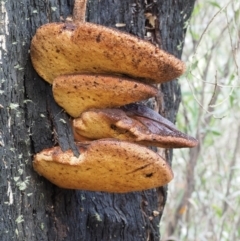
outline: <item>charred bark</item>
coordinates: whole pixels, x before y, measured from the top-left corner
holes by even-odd
[[[159,225],[166,199],[166,187],[146,191],[126,194],[114,194],[60,189],[35,173],[32,168],[32,158],[35,153],[59,143],[64,150],[71,148],[76,152],[68,117],[54,102],[51,91],[51,87],[38,76],[32,67],[29,55],[29,48],[31,39],[38,27],[48,22],[62,21],[73,12],[73,0],[51,0],[47,1],[25,0],[21,1],[9,0],[1,1],[0,44],[1,53],[0,92],[0,209],[1,216],[0,229],[0,240],[6,241],[11,240],[51,240],[63,241],[90,240],[115,240],[134,241],[147,240],[156,241],[160,239]],[[143,38],[148,34],[152,42],[178,57],[182,56],[179,46],[183,43],[186,30],[184,26],[192,11],[194,0],[182,1],[175,1],[111,0],[93,1],[89,0],[87,11],[87,21],[96,23],[111,27],[121,26],[119,29]],[[174,123],[181,97],[180,88],[177,81],[172,81],[161,86],[159,98],[156,103],[149,103]],[[171,151],[166,150],[167,158],[171,162]]]

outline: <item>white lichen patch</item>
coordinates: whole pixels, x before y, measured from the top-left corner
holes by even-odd
[[[60,119],[59,121],[65,124],[66,124],[66,121],[64,119]]]
[[[17,219],[16,220],[15,219],[16,223],[20,224],[18,223],[24,222],[23,215],[19,215]]]
[[[19,104],[15,103],[10,103],[9,108],[13,110],[16,110],[19,106]]]
[[[0,55],[0,64],[2,64],[2,53],[3,51],[7,51],[6,44],[6,35],[10,34],[9,33],[8,26],[9,24],[7,12],[5,7],[5,3],[6,2],[2,1],[0,3],[0,13],[1,11],[0,20],[0,50],[1,48]]]
[[[57,9],[57,7],[51,7],[52,11],[56,11]]]
[[[19,176],[15,177],[14,178],[15,183],[16,181],[16,186],[18,187],[20,191],[24,191],[27,187],[29,183],[30,176],[26,177],[25,180],[21,180]]]
[[[126,23],[116,23],[115,26],[119,28],[127,26],[126,25]]]
[[[0,130],[0,146],[2,147],[6,146],[5,145],[3,138],[2,132]]]
[[[12,205],[13,203],[13,194],[11,186],[11,184],[8,180],[8,184],[7,195],[9,198],[8,205]]]

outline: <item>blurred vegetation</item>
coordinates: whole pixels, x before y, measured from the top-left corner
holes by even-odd
[[[179,80],[182,87],[182,103],[178,114],[177,125],[179,129],[198,138],[200,143],[197,148],[180,150],[174,150],[173,170],[176,178],[170,183],[168,199],[161,224],[161,231],[163,240],[190,241],[235,241],[240,240],[240,72],[240,0],[228,0],[204,1],[198,0],[196,4],[190,22],[186,23],[188,30],[183,51],[183,60],[187,63],[188,69],[186,74]]]

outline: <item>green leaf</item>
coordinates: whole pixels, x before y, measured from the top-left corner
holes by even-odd
[[[208,1],[209,4],[220,9],[223,8],[216,2],[212,1]]]
[[[216,213],[218,217],[222,217],[222,209],[218,206],[216,205],[212,205],[212,207],[215,212],[215,215]]]
[[[223,134],[219,131],[215,130],[211,130],[212,134],[216,135],[217,136],[221,136]]]

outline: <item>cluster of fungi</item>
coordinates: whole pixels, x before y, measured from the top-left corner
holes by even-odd
[[[34,68],[43,79],[51,84],[55,101],[71,116],[74,139],[81,155],[75,156],[72,150],[64,151],[58,146],[46,149],[35,155],[33,165],[37,172],[58,186],[64,188],[97,191],[115,192],[119,193],[143,190],[161,186],[171,181],[173,174],[169,165],[159,154],[151,150],[146,146],[155,146],[165,148],[172,148],[193,147],[197,145],[197,140],[177,130],[172,123],[154,111],[143,105],[135,103],[157,95],[158,91],[154,85],[174,79],[184,73],[184,64],[173,56],[161,50],[150,43],[125,33],[99,25],[84,22],[86,1],[75,1],[73,22],[59,23],[50,23],[40,27],[33,38],[31,45],[31,57]]]

